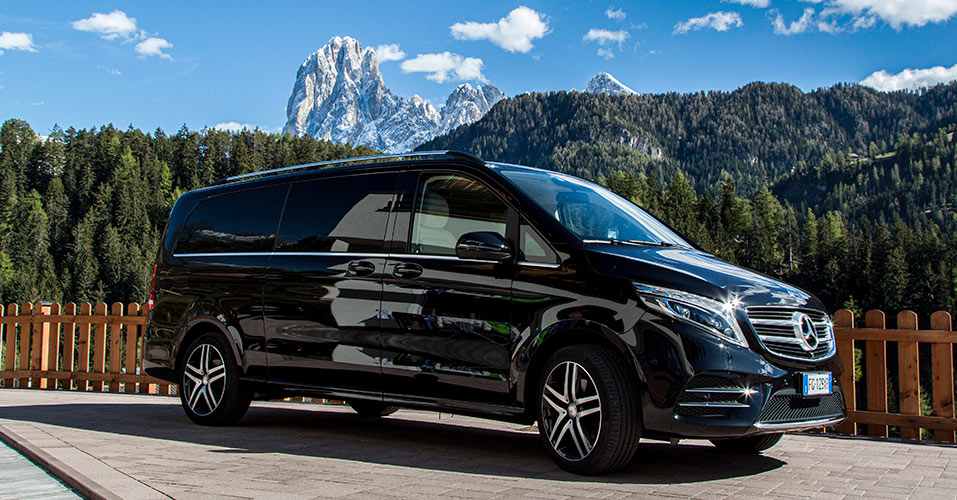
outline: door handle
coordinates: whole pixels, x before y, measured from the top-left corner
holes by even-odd
[[[423,272],[423,268],[421,265],[413,263],[399,263],[394,268],[392,273],[396,278],[414,279],[420,276]]]
[[[375,272],[375,266],[373,263],[366,261],[353,261],[348,264],[347,271],[347,275],[357,277],[369,276]]]

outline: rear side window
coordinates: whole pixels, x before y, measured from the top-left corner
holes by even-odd
[[[193,210],[183,228],[174,253],[179,254],[211,253],[262,252],[272,251],[275,241],[276,232],[288,186],[273,186],[264,188],[220,195],[204,200]]]
[[[397,182],[397,173],[363,175],[303,182],[292,185],[279,233],[277,252],[345,252],[378,253],[383,252],[385,232]]]

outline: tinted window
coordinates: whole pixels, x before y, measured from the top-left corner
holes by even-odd
[[[501,173],[562,224],[581,238],[587,240],[610,240],[661,243],[683,247],[691,246],[666,226],[630,202],[604,188],[577,178],[559,173],[533,170],[523,170],[498,167]]]
[[[175,253],[272,252],[280,215],[288,186],[275,186],[270,187],[221,195],[203,200],[191,213],[181,233]]]
[[[528,262],[543,263],[557,263],[558,259],[556,254],[544,240],[527,222],[523,220],[520,226],[519,236],[521,256],[520,254],[520,260]]]
[[[459,238],[465,233],[479,231],[496,232],[504,237],[507,217],[507,206],[487,188],[475,180],[455,175],[430,175],[421,177],[413,220],[412,245],[412,253],[421,253],[445,255],[455,255],[455,246]]]
[[[370,174],[356,176],[310,181],[292,185],[281,224],[277,252],[354,252],[377,253],[383,251],[383,241],[397,180],[397,174]]]

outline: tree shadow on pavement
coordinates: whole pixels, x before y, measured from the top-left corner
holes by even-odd
[[[754,475],[780,468],[786,463],[767,455],[724,455],[708,444],[676,445],[654,442],[642,442],[635,460],[622,472],[596,477],[575,476],[558,469],[545,452],[537,434],[515,430],[475,427],[473,419],[443,416],[442,422],[426,422],[412,419],[416,414],[401,412],[391,417],[376,419],[362,418],[350,412],[317,405],[304,405],[300,408],[253,407],[238,425],[231,427],[202,427],[189,422],[179,405],[160,403],[92,403],[12,406],[0,406],[0,419],[39,423],[75,429],[212,446],[211,453],[270,453],[349,460],[444,471],[512,477],[628,484],[671,484],[706,481]]]

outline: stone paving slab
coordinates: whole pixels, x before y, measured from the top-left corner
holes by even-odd
[[[384,419],[364,419],[341,407],[281,402],[257,403],[237,426],[225,428],[200,427],[188,420],[175,397],[8,389],[0,389],[0,429],[16,434],[123,499],[308,499],[411,498],[434,499],[591,498],[602,499],[661,498],[741,499],[752,498],[948,498],[957,499],[957,447],[811,435],[791,434],[761,456],[722,455],[705,441],[684,441],[679,445],[644,441],[635,460],[623,472],[599,477],[579,477],[561,471],[549,459],[535,434],[517,425],[431,412],[403,410]]]

